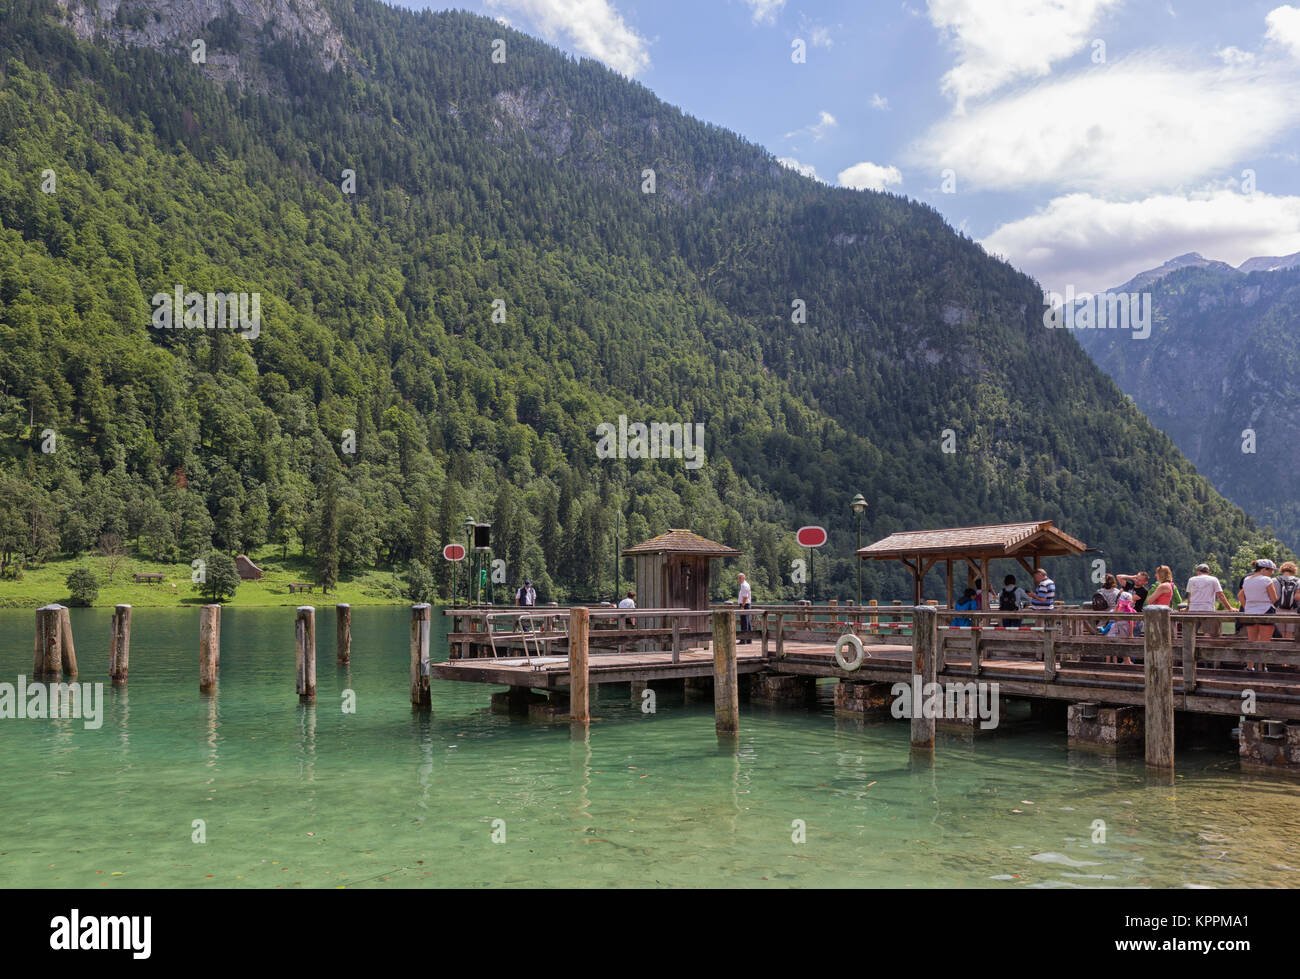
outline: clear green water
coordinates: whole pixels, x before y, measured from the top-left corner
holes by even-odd
[[[333,609],[318,612],[318,702],[300,708],[294,688],[293,609],[226,609],[219,693],[201,696],[197,684],[198,611],[138,609],[134,614],[130,687],[119,692],[106,685],[103,727],[88,731],[79,720],[0,720],[0,886],[128,887],[631,886],[1300,886],[1300,785],[1239,775],[1231,750],[1182,750],[1174,785],[1148,781],[1141,763],[1067,751],[1063,728],[1020,720],[974,742],[941,734],[933,766],[910,761],[905,721],[864,725],[834,718],[826,686],[817,709],[743,707],[739,741],[719,747],[710,704],[660,694],[655,714],[643,714],[624,685],[600,689],[588,738],[574,737],[567,724],[549,725],[495,715],[486,710],[491,687],[434,681],[432,716],[413,716],[408,701],[408,610],[354,608],[352,667],[333,666]],[[73,610],[82,680],[106,680],[109,610]],[[0,611],[0,682],[31,672],[33,613]],[[356,691],[357,713],[341,711],[343,690]],[[807,842],[792,843],[792,821],[805,821]],[[207,843],[191,842],[195,819],[205,820]],[[495,819],[505,820],[505,843],[491,842]],[[1091,840],[1098,818],[1108,826],[1105,844]]]

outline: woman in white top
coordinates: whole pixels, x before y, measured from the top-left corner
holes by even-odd
[[[1238,596],[1244,615],[1261,615],[1270,613],[1279,599],[1276,586],[1271,579],[1274,568],[1273,561],[1261,558],[1252,565],[1252,573],[1246,576]],[[1248,640],[1254,642],[1263,642],[1271,640],[1274,627],[1270,622],[1262,624],[1250,624],[1246,626]],[[1254,670],[1254,664],[1247,662],[1247,669]]]

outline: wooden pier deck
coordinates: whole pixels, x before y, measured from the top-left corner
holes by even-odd
[[[431,665],[429,674],[440,679],[479,683],[502,684],[548,690],[569,688],[571,674],[568,656],[546,656],[527,659],[521,656],[457,659]],[[643,651],[590,656],[587,671],[592,683],[609,683],[709,677],[714,675],[714,657],[710,642],[707,648],[682,650],[674,663],[672,651]],[[768,662],[759,649],[741,646],[737,652],[737,672],[741,674],[759,673],[767,668]]]
[[[1144,724],[1148,765],[1172,767],[1174,713],[1243,718],[1241,729],[1268,740],[1269,765],[1300,767],[1300,724],[1288,735],[1285,722],[1300,722],[1300,635],[1259,643],[1223,633],[1242,621],[1297,625],[1291,617],[1177,613],[1157,607],[1140,614],[1065,610],[1021,614],[1022,628],[1001,628],[1002,612],[954,612],[942,608],[893,606],[843,607],[772,606],[747,610],[751,628],[737,633],[738,608],[728,607],[705,610],[501,609],[446,610],[453,619],[447,661],[428,665],[428,674],[439,679],[505,685],[517,695],[532,689],[555,695],[572,690],[585,706],[589,684],[713,679],[720,731],[735,729],[737,677],[748,674],[771,688],[810,691],[809,682],[834,679],[843,684],[889,684],[871,693],[875,704],[899,682],[995,687],[997,696],[1070,703],[1072,716],[1095,717],[1098,709],[1138,710],[1138,725]],[[1147,634],[1136,638],[1101,635],[1101,626],[1108,621],[1143,623]],[[933,747],[933,718],[913,719],[913,745]],[[973,619],[976,628],[951,626],[956,618]],[[836,655],[837,641],[847,643],[843,661]],[[854,637],[864,648],[855,666]]]

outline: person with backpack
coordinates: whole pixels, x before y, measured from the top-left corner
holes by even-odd
[[[536,606],[536,592],[530,580],[526,579],[523,584],[517,591],[516,596],[516,605],[520,606],[531,607]]]
[[[1102,586],[1092,595],[1091,606],[1094,611],[1113,611],[1121,593],[1114,575],[1106,573]],[[1097,628],[1098,635],[1107,635],[1114,623],[1109,621]]]
[[[1297,577],[1297,564],[1292,561],[1286,561],[1280,567],[1275,583],[1279,591],[1278,612],[1293,615],[1300,615],[1300,577]],[[1279,626],[1283,638],[1295,638],[1298,626],[1294,624]]]
[[[1027,595],[1023,588],[1017,587],[1016,577],[1009,573],[1004,579],[1004,587],[998,595],[998,611],[1019,611],[1029,600]],[[1001,619],[1003,627],[1010,628],[1020,628],[1022,620],[1018,618]]]

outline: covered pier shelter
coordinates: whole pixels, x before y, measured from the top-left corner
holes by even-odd
[[[902,562],[912,574],[914,581],[913,598],[916,605],[924,604],[924,576],[941,561],[946,563],[947,607],[954,608],[953,563],[962,560],[967,564],[967,584],[972,587],[975,579],[981,577],[985,591],[991,589],[990,564],[993,560],[1014,559],[1032,576],[1044,557],[1083,555],[1087,549],[1084,543],[1055,527],[1052,521],[1027,522],[930,530],[898,532],[855,551],[859,559],[894,560]]]

